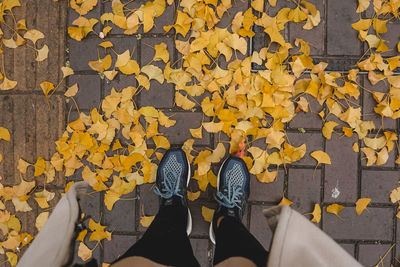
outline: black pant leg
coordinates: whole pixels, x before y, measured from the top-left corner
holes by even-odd
[[[216,236],[216,245],[214,259],[214,265],[218,264],[227,259],[233,257],[243,257],[250,260],[260,267],[265,267],[268,259],[268,252],[246,228],[242,223],[233,218],[226,217],[220,222],[220,226],[216,229],[214,229]]]
[[[190,241],[186,233],[187,219],[187,208],[182,206],[166,206],[161,208],[150,226],[141,239],[134,244],[127,252],[120,257],[117,261],[127,257],[136,256],[140,256],[161,264],[172,266],[183,266],[187,267],[196,266],[200,266],[198,262],[194,256]]]

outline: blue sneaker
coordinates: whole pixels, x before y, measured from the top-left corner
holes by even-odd
[[[186,231],[188,236],[191,232],[192,228],[192,220],[190,211],[187,204],[187,189],[190,179],[190,164],[184,151],[180,149],[169,149],[165,154],[160,162],[157,170],[156,183],[154,190],[155,193],[161,197],[160,207],[176,205],[182,205],[188,209],[188,219]]]
[[[228,217],[226,216],[232,217],[240,221],[242,220],[244,212],[250,193],[250,175],[247,167],[242,158],[230,155],[224,162],[220,168],[217,180],[217,193],[215,198],[218,204],[218,207],[215,212],[213,220],[210,226],[209,235],[211,240],[215,245],[215,234],[213,230],[216,226],[217,221],[221,216]]]

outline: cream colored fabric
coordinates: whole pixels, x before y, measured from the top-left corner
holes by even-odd
[[[79,182],[72,185],[68,192],[63,196],[54,209],[45,225],[41,230],[21,259],[16,267],[60,267],[67,263],[70,253],[70,246],[74,233],[75,225],[77,221],[79,213],[79,208],[78,199],[82,199],[86,194],[88,186],[87,182]]]
[[[362,266],[338,244],[326,234],[304,217],[304,216],[285,205],[281,205],[263,211],[268,223],[274,234],[267,264],[268,267],[325,267],[357,267]]]
[[[248,259],[243,257],[233,257],[229,258],[214,266],[217,267],[257,267],[255,263]]]
[[[147,267],[163,267],[167,265],[162,265],[152,261],[146,258],[137,256],[131,256],[133,257],[128,257],[121,260],[111,265],[110,267],[130,267],[134,266]]]

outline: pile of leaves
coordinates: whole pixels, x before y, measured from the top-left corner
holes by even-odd
[[[129,49],[119,55],[113,48],[114,44],[106,38],[109,33],[123,30],[123,34],[140,36],[139,31],[148,32],[155,26],[154,19],[161,16],[169,5],[176,4],[170,0],[149,1],[137,8],[129,8],[130,1],[112,0],[111,12],[103,13],[100,20],[84,17],[99,4],[97,0],[70,0],[70,7],[80,15],[68,29],[69,36],[79,42],[90,34],[99,36],[98,49],[104,50],[104,56],[89,60],[88,66],[110,82],[118,75],[126,75],[136,80],[138,87],[114,88],[102,101],[100,109],[94,108],[89,114],[79,113],[79,118],[68,124],[62,137],[55,142],[57,152],[48,160],[39,157],[35,163],[29,163],[20,158],[18,168],[23,176],[29,166],[34,166],[34,176],[45,176],[48,184],[54,180],[55,172],[63,172],[67,178],[77,174],[88,182],[94,191],[104,192],[105,207],[109,210],[125,195],[132,192],[137,185],[154,182],[158,163],[165,149],[170,148],[169,140],[159,129],[173,127],[177,121],[152,106],[137,107],[133,97],[143,90],[151,90],[151,81],[173,84],[175,89],[175,104],[185,111],[201,110],[204,116],[198,127],[190,130],[192,137],[182,145],[195,169],[192,177],[197,180],[199,191],[188,193],[189,200],[195,201],[209,186],[216,187],[216,177],[210,166],[220,161],[227,153],[239,153],[260,183],[275,182],[280,167],[300,160],[308,153],[320,164],[331,164],[329,151],[307,151],[307,145],[293,146],[286,134],[285,127],[299,112],[311,113],[310,103],[316,102],[322,107],[317,113],[323,122],[322,134],[328,140],[335,134],[351,137],[355,134],[363,146],[359,148],[359,142],[354,142],[353,151],[364,153],[368,166],[385,164],[394,148],[398,149],[398,134],[378,127],[370,120],[363,120],[359,98],[361,89],[371,93],[376,102],[375,112],[383,118],[400,118],[400,77],[393,72],[400,64],[400,56],[385,57],[384,53],[389,50],[381,35],[387,31],[386,23],[390,20],[398,19],[399,0],[360,0],[356,12],[360,13],[373,8],[371,18],[362,18],[351,26],[359,32],[359,39],[370,47],[357,65],[347,73],[326,71],[328,64],[324,62],[315,64],[310,54],[310,47],[306,40],[296,39],[293,44],[285,40],[283,31],[288,23],[300,23],[305,30],[311,30],[321,22],[320,13],[313,4],[304,0],[285,3],[287,7],[280,9],[275,16],[271,16],[265,6],[275,7],[278,0],[254,0],[247,10],[236,13],[227,28],[218,27],[219,20],[231,13],[232,0],[183,0],[178,3],[174,23],[163,27],[164,31],[175,33],[175,46],[179,53],[179,61],[173,62],[164,41],[154,46],[155,55],[149,64],[140,67]],[[7,239],[0,243],[1,252],[6,252],[10,263],[14,266],[18,259],[15,252],[32,240],[32,235],[20,232],[20,220],[3,204],[11,200],[15,211],[28,212],[32,210],[27,200],[33,196],[41,210],[49,208],[48,202],[54,198],[54,193],[45,190],[32,194],[35,183],[22,180],[20,185],[0,188],[0,228]],[[11,47],[25,44],[24,38],[32,41],[38,54],[36,60],[44,60],[47,54],[45,46],[37,50],[35,43],[43,36],[36,30],[27,31],[25,23],[15,23],[12,39],[2,39],[4,45]],[[111,240],[112,236],[100,223],[90,220],[88,227],[90,231],[89,241]],[[267,35],[266,46],[248,55],[248,42],[255,34],[255,26]],[[360,71],[367,71],[371,85],[384,81],[389,87],[387,92],[371,91],[359,85]],[[195,139],[203,139],[203,131],[218,135],[216,149],[195,149]],[[64,79],[75,72],[67,66],[62,68],[65,77],[56,85],[45,80],[40,85],[48,101]],[[88,230],[79,233],[79,256],[84,260],[90,259],[93,249],[89,249],[84,243]],[[356,201],[356,212],[360,216],[372,199],[364,198]],[[18,1],[3,1],[0,7],[4,15],[10,13]],[[65,96],[74,102],[79,86],[75,83],[65,91]],[[49,211],[44,211],[36,218],[36,226],[39,231],[49,216]],[[318,223],[321,217],[321,206],[317,202],[311,214],[313,222]],[[345,207],[332,203],[326,211],[337,215]],[[400,186],[389,195],[394,204],[400,200]],[[203,206],[202,213],[205,220],[211,221],[213,210]],[[16,87],[5,77],[0,89],[5,90]],[[7,129],[0,128],[0,138],[9,141],[11,137]],[[153,216],[142,216],[141,222],[145,227],[150,224]],[[96,33],[93,26],[102,23],[102,31]],[[291,201],[283,197],[280,204],[291,205]],[[253,73],[252,66],[263,69]],[[262,143],[263,147],[256,146],[255,141]],[[67,192],[73,181],[66,185]],[[378,128],[376,135],[370,133]]]

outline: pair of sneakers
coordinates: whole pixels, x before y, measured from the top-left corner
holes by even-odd
[[[215,245],[215,235],[214,230],[216,226],[218,218],[228,216],[241,221],[247,202],[250,192],[250,174],[244,161],[238,157],[230,155],[223,163],[220,168],[217,177],[217,192],[215,198],[218,204],[218,208],[216,209],[212,223],[210,225],[210,230],[209,235],[211,240]],[[157,170],[156,185],[154,189],[155,193],[161,197],[161,206],[178,205],[183,205],[188,211],[188,216],[186,232],[189,235],[192,229],[192,220],[190,211],[187,204],[187,189],[190,179],[190,164],[184,151],[180,149],[171,149],[166,152],[161,161]]]

